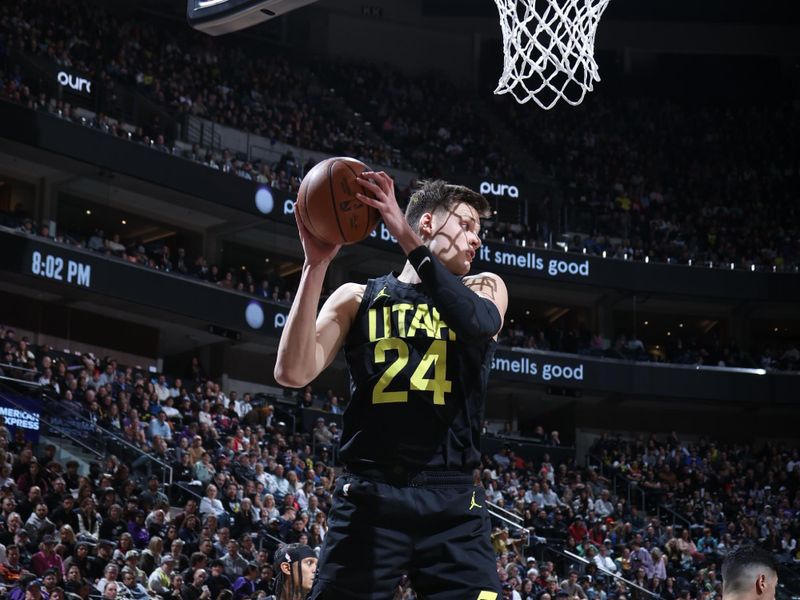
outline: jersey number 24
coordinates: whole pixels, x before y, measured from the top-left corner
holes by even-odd
[[[433,392],[433,404],[440,405],[445,405],[445,394],[452,391],[452,382],[447,379],[446,371],[447,359],[447,342],[443,340],[433,340],[430,346],[418,364],[409,380],[410,390]],[[374,360],[377,365],[387,362],[387,352],[392,351],[396,353],[396,357],[386,369],[374,387],[372,397],[373,404],[408,402],[408,391],[387,391],[386,389],[394,378],[405,368],[409,361],[409,348],[406,342],[400,338],[388,337],[378,341],[374,349]],[[433,378],[426,377],[433,366]]]

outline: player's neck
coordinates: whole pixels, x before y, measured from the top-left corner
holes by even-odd
[[[403,269],[397,278],[398,281],[405,283],[412,284],[416,284],[421,282],[421,281],[416,271],[409,261],[406,261]]]

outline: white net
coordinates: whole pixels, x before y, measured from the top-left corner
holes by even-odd
[[[494,94],[512,94],[520,104],[532,100],[547,111],[561,99],[574,106],[581,103],[587,91],[592,91],[594,82],[600,80],[597,64],[594,58],[594,45],[597,26],[609,0],[495,0],[498,7],[503,37],[504,69]]]

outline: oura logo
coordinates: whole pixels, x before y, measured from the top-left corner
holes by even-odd
[[[68,87],[74,90],[91,94],[91,81],[84,78],[61,71],[57,75],[57,80],[60,85],[64,87]]]
[[[490,194],[496,196],[508,196],[514,198],[519,198],[519,191],[517,187],[513,185],[489,182],[487,180],[480,183],[479,190],[481,194]]]

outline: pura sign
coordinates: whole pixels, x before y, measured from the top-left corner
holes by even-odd
[[[60,87],[89,96],[91,94],[92,82],[88,79],[79,75],[63,70],[59,70],[56,75],[56,79]]]

